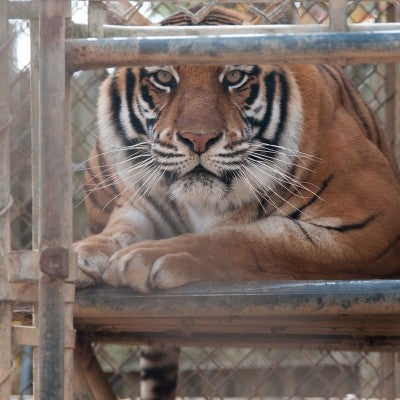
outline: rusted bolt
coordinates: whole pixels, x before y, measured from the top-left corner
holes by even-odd
[[[49,247],[42,251],[40,257],[39,266],[40,264],[40,270],[44,273],[55,276],[61,278],[67,278],[69,273],[69,252],[67,248],[59,246],[61,247]]]

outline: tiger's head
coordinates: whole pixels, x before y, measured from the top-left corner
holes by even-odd
[[[299,136],[302,129],[301,97],[294,77],[289,69],[267,65],[244,64],[217,66],[160,66],[125,68],[120,69],[104,83],[101,92],[99,107],[100,140],[104,149],[110,156],[119,178],[129,187],[134,187],[146,194],[162,190],[176,201],[199,207],[210,207],[222,209],[239,206],[266,196],[278,185],[285,186],[291,178],[293,161],[299,156]],[[200,23],[238,23],[241,14],[216,9]],[[175,24],[187,24],[186,17],[178,15],[171,18]]]

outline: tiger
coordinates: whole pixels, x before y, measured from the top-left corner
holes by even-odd
[[[127,286],[144,293],[157,289],[168,289],[199,281],[246,281],[391,278],[400,276],[400,179],[392,149],[376,118],[340,67],[325,65],[252,65],[244,64],[199,66],[179,65],[124,67],[116,70],[101,86],[98,105],[98,140],[90,155],[85,174],[86,206],[92,235],[74,244],[79,266],[78,286],[88,286],[101,282],[116,286]],[[141,350],[142,399],[173,399],[175,394],[179,348],[146,347]],[[247,17],[235,11],[216,7],[199,21],[201,25],[243,24]],[[191,20],[183,12],[164,20],[164,25],[191,25]]]

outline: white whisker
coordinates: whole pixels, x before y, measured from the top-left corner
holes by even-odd
[[[263,182],[261,177],[260,177],[255,173],[247,166],[245,168],[246,170],[261,187],[259,190],[261,190],[263,194],[266,189],[264,186],[265,183]],[[271,192],[283,202],[290,205],[291,207],[305,215],[302,211],[295,206],[288,200],[281,196],[281,195],[271,188],[268,188],[270,192]],[[271,178],[269,174],[264,171],[265,174]],[[280,211],[278,207],[277,209],[279,211]]]

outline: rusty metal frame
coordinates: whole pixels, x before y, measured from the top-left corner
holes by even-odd
[[[171,36],[101,39],[96,40],[86,39],[68,39],[66,45],[66,53],[67,65],[72,72],[86,69],[115,67],[130,65],[147,65],[212,64],[217,65],[234,64],[240,62],[255,64],[302,63],[325,63],[329,64],[374,63],[381,62],[392,63],[400,60],[400,30],[398,31],[340,32],[327,33],[273,34],[216,35],[212,36],[201,35],[191,36]],[[169,34],[167,28],[164,34]]]
[[[382,24],[378,27],[348,25],[343,17],[346,0],[330,0],[330,26],[229,27],[188,28],[184,27],[129,27],[119,28],[102,26],[98,0],[91,0],[88,32],[94,36],[130,35],[129,39],[65,39],[65,18],[69,17],[68,0],[38,0],[9,2],[0,2],[0,50],[7,42],[7,18],[31,19],[33,36],[39,35],[39,18],[41,45],[32,37],[32,75],[40,82],[40,103],[36,103],[39,93],[36,79],[32,79],[33,141],[35,170],[34,214],[38,223],[34,228],[34,252],[0,258],[0,334],[0,383],[11,367],[11,335],[16,343],[39,344],[37,384],[35,390],[36,398],[73,400],[72,385],[64,385],[63,381],[72,382],[74,335],[72,320],[74,296],[73,275],[74,265],[69,249],[72,241],[72,220],[70,162],[70,117],[69,88],[70,74],[78,70],[123,65],[171,63],[175,64],[232,63],[244,58],[249,62],[259,63],[296,62],[328,62],[333,63],[396,62],[400,61],[400,23]],[[78,297],[75,310],[78,325],[87,326],[104,311],[111,319],[117,312],[117,303],[126,302],[127,317],[135,318],[164,316],[170,306],[169,317],[173,318],[174,303],[186,304],[184,314],[187,343],[212,342],[212,338],[196,334],[196,325],[190,318],[222,317],[228,325],[236,317],[270,318],[278,313],[302,316],[319,315],[384,315],[395,318],[400,314],[399,281],[378,282],[338,282],[324,287],[306,282],[288,285],[289,291],[281,284],[244,286],[202,285],[166,293],[147,296],[135,295],[124,290],[103,289],[102,299],[109,302],[107,307],[93,299],[93,291],[82,291]],[[0,236],[0,255],[9,252],[9,180],[7,78],[8,58],[1,56],[0,61]],[[306,335],[317,342],[311,345],[335,348],[399,349],[400,335],[389,321],[394,333],[381,337],[374,330],[372,336],[360,335],[353,340],[345,335],[327,336],[318,341],[316,337]],[[16,301],[19,295],[34,302],[39,301],[39,325],[31,330],[11,328],[11,301]],[[90,398],[100,399],[102,395],[92,388],[94,376],[106,386],[96,365],[89,367],[93,355],[86,351],[76,354],[79,368],[85,373],[86,380],[81,389]],[[142,341],[152,339],[151,335],[132,334],[123,331],[96,335],[96,340]],[[291,336],[280,335],[281,343],[296,345],[306,337],[296,334]],[[42,252],[41,275],[30,274],[22,268],[28,264],[36,268],[40,265],[38,252]],[[260,335],[259,343],[278,343],[278,335]],[[0,400],[9,399],[9,384],[1,386]],[[393,358],[384,356],[384,369],[391,369]],[[388,398],[393,398],[393,380],[387,387]],[[79,36],[83,27],[71,25],[72,32]],[[23,293],[21,286],[12,282],[23,282],[29,290]],[[187,324],[192,324],[193,336],[187,335]],[[181,306],[174,316],[183,316]],[[164,57],[165,48],[172,50]],[[392,75],[398,81],[398,71]]]
[[[0,73],[1,77],[0,82],[0,282],[7,282],[7,254],[10,250],[10,218],[9,214],[12,204],[12,199],[10,193],[10,154],[9,125],[11,121],[9,110],[9,66],[8,62],[9,48],[8,15],[8,2],[0,2]],[[11,346],[11,335],[12,305],[10,301],[0,298],[0,400],[9,400],[11,395],[11,373],[13,369]]]
[[[73,369],[73,365],[64,365],[70,351],[64,348],[65,329],[72,326],[72,312],[67,313],[64,297],[65,279],[68,275],[69,267],[68,250],[59,251],[63,246],[70,248],[72,243],[71,156],[71,144],[69,118],[64,119],[63,116],[69,116],[68,88],[66,90],[65,51],[65,0],[41,0],[39,16],[39,152],[39,200],[38,243],[41,254],[39,288],[39,399],[72,399],[72,394],[63,397],[70,385],[64,385]]]

